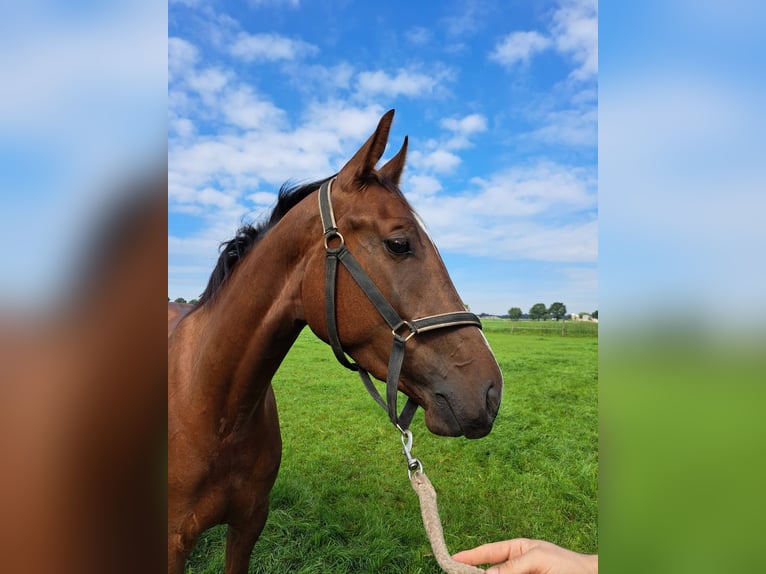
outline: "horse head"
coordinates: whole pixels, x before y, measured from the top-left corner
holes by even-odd
[[[326,253],[322,252],[311,258],[304,280],[302,297],[306,322],[321,339],[332,343],[334,338],[359,367],[381,380],[391,376],[392,335],[406,350],[396,382],[399,390],[424,409],[427,428],[438,435],[478,438],[490,433],[502,396],[502,374],[476,318],[467,312],[451,280],[437,249],[421,221],[398,188],[406,160],[407,137],[398,153],[379,169],[375,167],[384,152],[394,114],[392,110],[383,116],[373,134],[340,171],[326,192],[331,205],[325,228]],[[326,257],[340,246],[351,255],[385,301],[378,306],[343,261],[332,280],[327,278]],[[381,306],[391,309],[395,319],[387,319]],[[427,326],[441,320],[442,324],[432,328]],[[402,322],[395,325],[397,313]]]

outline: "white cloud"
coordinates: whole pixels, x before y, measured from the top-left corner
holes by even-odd
[[[575,146],[596,146],[598,135],[598,112],[594,106],[578,110],[558,110],[550,112],[546,115],[541,126],[527,134],[531,138],[547,143]]]
[[[367,97],[372,97],[382,94],[392,97],[402,95],[412,97],[419,97],[437,94],[443,89],[442,83],[452,75],[446,70],[438,71],[431,75],[412,70],[400,69],[393,75],[381,70],[361,72],[357,78],[357,88],[360,95]]]
[[[494,173],[488,178],[473,178],[471,182],[479,188],[479,192],[469,204],[474,213],[484,215],[522,217],[542,215],[548,217],[592,208],[596,206],[595,183],[595,176],[589,175],[581,169],[566,167],[550,163],[542,163],[535,166],[521,169],[515,168]]]
[[[338,170],[358,146],[373,130],[383,111],[377,104],[359,107],[340,101],[310,104],[296,127],[290,128],[286,121],[284,111],[267,102],[259,101],[250,88],[241,86],[230,92],[225,91],[221,98],[231,110],[224,113],[228,121],[237,120],[236,126],[245,131],[196,137],[174,142],[168,153],[168,184],[171,209],[204,214],[208,221],[229,220],[237,208],[241,214],[247,211],[248,205],[234,203],[204,191],[209,188],[218,189],[230,197],[241,196],[257,205],[271,204],[274,196],[258,188],[264,183],[273,189],[288,180],[309,180],[327,176]],[[240,119],[248,110],[253,114]]]
[[[415,185],[424,186],[420,189],[434,188],[441,185],[431,175],[436,174],[447,174],[452,172],[461,164],[462,160],[454,151],[468,148],[473,145],[469,138],[470,136],[487,130],[487,120],[482,114],[474,113],[462,117],[454,116],[440,120],[440,126],[450,134],[440,139],[430,139],[422,144],[422,149],[417,149],[409,152],[408,162],[415,170],[419,170],[428,174],[418,173],[416,177],[422,177],[421,181],[413,177]]]
[[[341,62],[333,66],[315,65],[308,65],[304,63],[300,65],[285,67],[283,71],[291,76],[293,85],[304,92],[315,92],[319,86],[324,94],[332,98],[338,90],[348,90],[351,85],[351,80],[354,74],[354,68],[348,62]]]
[[[215,207],[221,209],[232,208],[236,203],[235,198],[211,187],[206,187],[196,193],[195,198],[197,202],[205,206]]]
[[[287,5],[293,8],[297,8],[300,4],[300,0],[248,0],[248,3],[253,6],[258,7],[270,5],[280,6],[281,5]]]
[[[192,121],[186,118],[172,117],[168,123],[168,129],[169,133],[183,139],[188,138],[194,135],[196,131],[194,124]]]
[[[553,16],[553,25],[551,30],[557,50],[562,53],[569,54],[579,66],[571,74],[572,78],[578,80],[586,80],[598,75],[598,9],[597,0],[572,0],[564,2],[560,8],[556,10]]]
[[[247,196],[247,199],[256,205],[267,206],[275,204],[277,197],[276,193],[264,192],[257,192]]]
[[[201,97],[204,103],[211,107],[215,107],[217,100],[219,94],[229,80],[228,74],[219,68],[212,67],[189,73],[185,78],[184,83]]]
[[[249,34],[245,32],[240,32],[229,49],[231,54],[247,62],[264,61],[293,60],[316,54],[320,50],[315,46],[301,40],[296,40],[274,34]]]
[[[448,34],[452,36],[463,36],[472,34],[478,31],[491,16],[492,7],[491,3],[471,1],[467,1],[452,3],[452,14],[442,18],[440,23],[444,25]]]
[[[309,103],[303,116],[306,129],[319,133],[326,134],[326,139],[346,140],[363,141],[371,134],[384,111],[379,104],[367,104],[363,106],[356,106],[342,100],[333,100],[325,102],[319,102],[315,100]],[[327,150],[329,141],[325,141],[322,147]],[[335,146],[328,149],[337,150],[341,149]]]
[[[211,270],[206,267],[189,265],[168,265],[168,274],[208,274]]]
[[[598,9],[597,0],[562,0],[560,6],[554,11],[547,36],[535,31],[519,31],[510,33],[498,43],[488,57],[506,67],[512,67],[518,64],[528,64],[533,56],[551,48],[571,58],[577,66],[570,74],[571,79],[580,81],[589,80],[598,74]]]
[[[198,234],[181,237],[170,235],[168,237],[168,255],[206,254],[211,258],[215,253],[218,245],[221,241],[221,237],[212,237],[210,233]],[[212,268],[212,264],[206,273],[209,273]],[[229,235],[234,235],[230,230]]]
[[[409,153],[408,159],[412,166],[421,169],[437,173],[447,173],[452,172],[461,162],[461,158],[449,151],[442,149],[437,149],[432,151],[423,153],[417,150]]]
[[[440,121],[440,125],[444,128],[452,132],[453,136],[443,145],[450,149],[460,149],[470,147],[471,143],[468,138],[471,134],[487,131],[487,122],[485,116],[475,113],[460,118],[456,117],[445,118]]]
[[[170,37],[168,40],[168,65],[169,81],[178,80],[182,78],[196,63],[198,59],[198,51],[196,47],[186,40],[176,37]]]
[[[253,176],[277,186],[291,177],[299,177],[318,169],[325,163],[323,158],[315,152],[302,150],[294,134],[267,133],[237,135],[228,135],[207,139],[202,139],[186,146],[179,145],[169,153],[169,170],[179,172],[193,187],[198,187],[202,184],[215,181],[224,176],[235,178]]]
[[[508,34],[495,48],[490,54],[489,58],[505,66],[511,67],[518,63],[528,63],[532,56],[547,49],[551,44],[551,40],[537,32],[533,31],[521,31]]]
[[[402,189],[406,189],[406,195],[411,200],[432,196],[442,190],[442,186],[439,180],[433,176],[423,175],[413,175],[405,178],[405,183]]]
[[[540,144],[578,148],[588,148],[597,146],[598,130],[597,89],[592,81],[598,73],[598,18],[596,0],[560,0],[557,7],[549,14],[549,21],[544,32],[514,32],[506,36],[488,57],[508,68],[523,64],[529,64],[536,55],[544,51],[556,52],[568,65],[568,75],[552,85],[548,91],[535,98],[526,107],[516,107],[516,112],[521,118],[520,125],[529,125],[518,136],[518,140],[527,143],[531,141]]]
[[[596,191],[595,174],[587,170],[548,163],[542,163],[528,168],[504,170],[493,174],[486,178],[474,178],[469,188],[456,195],[432,194],[415,195],[410,199],[428,225],[441,249],[507,259],[527,259],[549,261],[594,262],[597,256]]]
[[[441,120],[440,125],[449,130],[461,134],[466,135],[477,132],[486,131],[487,127],[486,118],[480,114],[473,114],[460,118],[445,118]]]
[[[249,86],[241,86],[225,94],[222,100],[222,107],[224,115],[231,124],[244,129],[268,129],[284,125],[286,121],[286,113],[269,101],[258,99]]]

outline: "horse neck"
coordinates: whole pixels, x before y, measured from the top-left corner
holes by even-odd
[[[301,289],[306,265],[313,251],[322,247],[321,230],[318,213],[313,214],[306,204],[315,205],[307,198],[292,210],[251,249],[221,288],[221,292],[202,309],[196,331],[199,344],[197,358],[197,379],[205,388],[205,396],[217,395],[220,408],[231,415],[239,416],[259,404],[274,374],[305,324],[301,300]]]

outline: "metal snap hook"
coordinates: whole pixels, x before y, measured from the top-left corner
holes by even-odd
[[[412,448],[413,436],[411,430],[407,429],[402,431],[401,439],[403,447],[403,452],[408,459],[411,458],[410,452],[411,446]]]
[[[413,472],[418,471],[422,473],[423,471],[423,467],[420,460],[412,456],[411,451],[413,439],[412,433],[409,429],[403,430],[400,429],[402,433],[401,438],[403,449],[403,453],[407,459],[408,475],[411,479]]]

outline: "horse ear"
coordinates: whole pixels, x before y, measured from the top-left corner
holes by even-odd
[[[405,166],[408,143],[408,137],[405,136],[403,144],[401,148],[394,157],[391,158],[379,171],[391,181],[398,186],[400,178]]]
[[[373,171],[385,149],[395,110],[391,109],[382,116],[375,131],[365,143],[338,173],[338,182],[343,189],[352,189],[354,183]]]

